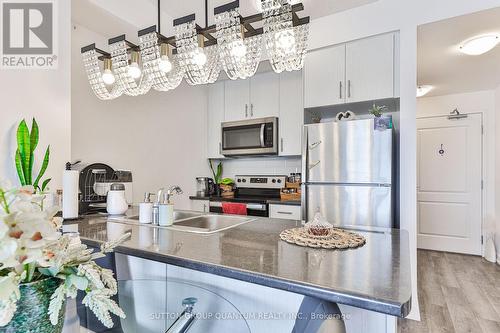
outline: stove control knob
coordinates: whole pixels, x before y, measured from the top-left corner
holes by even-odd
[[[246,181],[246,179],[242,179],[242,182],[245,183]]]
[[[280,183],[282,182],[281,179],[278,179],[277,182]]]
[[[272,183],[276,183],[276,179],[272,179]]]
[[[241,179],[237,179],[238,184],[240,181],[241,183]]]

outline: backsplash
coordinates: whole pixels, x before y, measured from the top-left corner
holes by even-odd
[[[279,157],[271,158],[267,157],[265,158],[250,158],[232,159],[222,160],[223,164],[223,176],[232,178],[236,175],[289,175],[290,173],[301,172],[301,157]]]

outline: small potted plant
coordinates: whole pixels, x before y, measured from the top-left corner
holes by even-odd
[[[388,107],[384,105],[383,106],[379,106],[374,103],[372,107],[369,109],[369,113],[373,115],[377,118],[380,118],[383,114],[383,113],[388,111]]]

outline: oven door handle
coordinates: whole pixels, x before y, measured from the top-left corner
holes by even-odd
[[[247,208],[247,209],[253,210],[264,211],[268,210],[265,204],[261,204],[250,203],[246,204]],[[209,207],[215,207],[219,208],[222,207],[222,202],[221,202],[215,201],[217,202],[209,202]]]
[[[265,148],[265,140],[264,136],[265,134],[265,128],[266,124],[264,122],[262,125],[261,123],[260,134],[260,139],[261,147],[264,148]]]

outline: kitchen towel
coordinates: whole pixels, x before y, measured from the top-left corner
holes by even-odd
[[[223,202],[222,205],[222,210],[224,214],[243,215],[247,215],[247,205],[243,203],[242,203]]]

